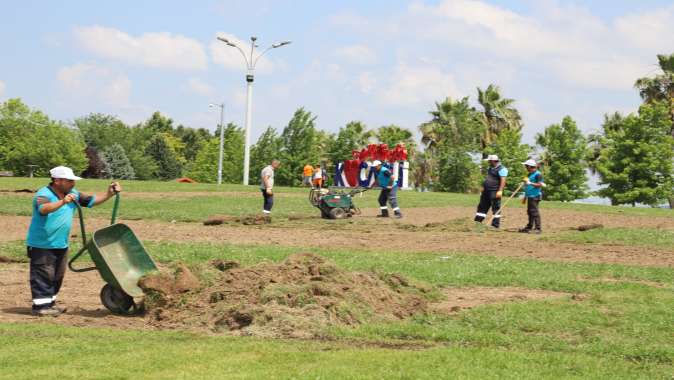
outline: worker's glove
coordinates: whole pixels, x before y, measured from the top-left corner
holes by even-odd
[[[527,200],[526,196],[525,198],[524,196],[521,201],[521,202],[523,205],[526,204]]]
[[[68,194],[66,194],[63,199],[64,204],[67,204],[72,202],[75,201],[76,198],[74,194],[70,193]]]
[[[269,195],[273,195],[273,193],[272,189],[266,189],[266,194]]]
[[[502,191],[497,191],[495,197],[499,199],[502,198]]]

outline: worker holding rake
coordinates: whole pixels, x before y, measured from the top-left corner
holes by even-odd
[[[526,233],[532,233],[541,234],[541,219],[538,207],[542,197],[542,187],[545,186],[542,175],[538,169],[536,161],[531,158],[522,164],[527,168],[528,174],[525,178],[525,195],[523,201],[527,206],[528,224],[523,228],[519,229],[519,232]]]
[[[493,214],[491,225],[495,228],[499,228],[501,217],[499,211],[501,207],[501,201],[503,192],[508,174],[508,170],[501,164],[497,155],[489,155],[486,160],[490,163],[487,171],[487,175],[483,183],[479,205],[478,205],[474,220],[481,224],[487,216],[490,207]]]

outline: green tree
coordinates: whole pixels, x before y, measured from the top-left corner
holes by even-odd
[[[171,148],[164,134],[159,133],[159,134],[154,135],[146,149],[146,155],[152,158],[156,162],[157,168],[155,175],[155,177],[166,180],[174,179],[180,177],[182,169],[182,167],[175,152]]]
[[[674,157],[674,139],[670,134],[671,122],[667,104],[654,102],[640,106],[638,115],[632,114],[624,118],[614,119],[606,118],[610,123],[604,125],[602,135],[598,137],[599,153],[593,166],[600,175],[600,185],[609,185],[599,190],[599,195],[609,198],[614,205],[640,203],[654,206],[672,196],[674,183],[673,163]]]
[[[363,148],[368,144],[369,140],[372,136],[372,132],[367,130],[366,126],[361,121],[351,121],[345,126],[339,129],[337,136],[330,146],[329,145],[327,156],[333,164],[342,161],[347,160],[352,158],[352,152]]]
[[[412,132],[406,129],[393,124],[387,126],[383,126],[377,129],[373,132],[374,138],[380,143],[387,144],[389,148],[394,148],[397,144],[402,143],[407,147],[408,151],[413,151],[416,145],[414,141]]]
[[[233,123],[229,123],[225,128],[223,132],[223,182],[232,183],[241,183],[243,176],[244,142],[245,137],[244,130],[238,127]]]
[[[187,176],[199,182],[212,183],[217,182],[217,172],[219,153],[219,139],[212,138],[202,143],[202,145],[195,158],[193,165],[191,165],[189,171],[187,172]]]
[[[299,108],[294,114],[292,118],[284,129],[281,135],[282,146],[281,151],[281,166],[275,175],[278,185],[295,186],[300,185],[302,174],[302,170],[305,164],[318,162],[319,158],[319,150],[317,144],[317,134],[315,126],[316,115],[314,116],[303,108]]]
[[[135,172],[130,162],[122,145],[118,144],[114,144],[103,150],[101,155],[104,162],[106,171],[105,176],[112,179],[124,179],[129,180],[135,178]]]
[[[517,188],[527,174],[526,170],[522,164],[525,161],[529,158],[532,147],[526,144],[521,143],[522,134],[519,130],[513,129],[504,129],[496,137],[495,141],[486,150],[486,154],[495,154],[499,156],[502,165],[508,169],[509,173],[505,188],[512,192]],[[487,165],[485,160],[483,165]]]
[[[74,124],[79,130],[87,145],[95,148],[100,151],[115,144],[121,144],[126,150],[132,146],[135,142],[131,140],[131,131],[129,127],[120,120],[114,116],[97,113],[93,113],[83,117],[75,119]]]
[[[674,137],[674,54],[668,55],[657,55],[658,62],[661,72],[653,77],[645,77],[637,79],[634,86],[639,90],[640,95],[646,103],[651,104],[658,102],[664,104],[668,108],[670,120],[670,134]]]
[[[173,120],[169,118],[164,116],[158,111],[155,111],[152,115],[142,126],[156,133],[171,133],[174,129],[173,124]]]
[[[251,147],[250,160],[250,171],[249,176],[252,184],[259,180],[261,171],[264,167],[270,164],[272,160],[280,158],[282,142],[275,129],[269,126],[258,139],[257,143]]]
[[[184,127],[183,125],[180,125],[175,129],[173,134],[181,140],[184,145],[184,158],[189,162],[193,161],[204,143],[206,143],[212,136],[208,130],[203,128],[196,129]]]
[[[482,122],[485,126],[481,140],[481,145],[483,151],[489,146],[495,143],[498,135],[505,130],[511,130],[520,131],[522,128],[522,120],[518,110],[513,107],[514,99],[503,98],[501,94],[498,86],[491,84],[484,90],[478,87],[478,102],[482,108]],[[483,152],[483,158],[486,157],[486,153]]]
[[[465,192],[475,187],[479,174],[479,167],[476,163],[474,158],[479,155],[480,147],[480,139],[483,129],[483,125],[480,120],[480,114],[467,103],[469,98],[465,97],[459,101],[454,101],[450,98],[446,98],[443,102],[435,104],[437,108],[430,112],[432,119],[419,127],[422,134],[422,142],[426,148],[426,157],[435,183],[434,188],[442,191]]]
[[[587,141],[578,128],[575,122],[570,116],[565,116],[561,124],[549,125],[543,133],[536,136],[536,143],[544,149],[542,156],[544,180],[548,186],[543,193],[546,200],[569,201],[586,197],[588,188],[587,183],[587,177],[585,173],[587,166],[585,160],[588,154]]]
[[[11,99],[0,105],[0,167],[12,171],[17,175],[25,175],[28,171],[27,165],[37,165],[35,172],[38,176],[46,176],[52,167],[63,165],[71,167],[75,173],[81,173],[87,166],[87,159],[85,153],[85,145],[81,136],[77,131],[67,127],[61,123],[50,119],[40,111],[32,110],[19,99]]]

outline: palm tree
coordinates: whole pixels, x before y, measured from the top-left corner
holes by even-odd
[[[391,148],[395,147],[397,144],[402,143],[406,146],[409,152],[413,151],[416,144],[413,139],[413,135],[411,131],[393,124],[387,126],[383,126],[374,131],[374,137],[381,143],[387,144]]]
[[[483,150],[494,142],[497,135],[502,131],[508,129],[514,129],[518,131],[522,129],[522,120],[518,110],[513,107],[514,99],[504,98],[501,96],[499,87],[492,84],[490,84],[485,91],[478,87],[478,103],[483,107],[482,116],[482,121],[485,127],[483,135],[481,139],[481,146]]]
[[[646,103],[665,102],[668,106],[672,123],[671,133],[674,137],[674,54],[669,55],[657,55],[659,68],[663,71],[654,77],[645,77],[637,79],[634,86],[638,89],[641,97]]]

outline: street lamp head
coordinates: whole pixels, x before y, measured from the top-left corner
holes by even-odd
[[[221,37],[218,36],[217,39],[221,41],[227,43],[225,44],[229,44],[231,43],[228,39]]]
[[[287,45],[291,43],[291,41],[281,41],[283,42],[275,43],[272,46],[272,48],[278,48]]]

